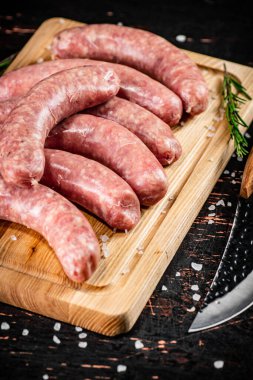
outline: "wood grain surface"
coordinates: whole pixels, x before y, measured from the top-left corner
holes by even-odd
[[[245,160],[238,160],[235,155],[226,167],[171,263],[165,272],[135,325],[129,333],[110,338],[62,323],[4,304],[0,304],[0,356],[1,370],[0,377],[4,379],[70,379],[104,379],[169,379],[202,379],[208,377],[212,379],[249,379],[252,375],[252,337],[253,319],[251,310],[216,328],[196,334],[187,334],[188,329],[202,301],[216,270],[230,230],[239,191]],[[126,25],[144,28],[165,36],[178,46],[248,65],[253,65],[252,50],[248,47],[252,45],[251,21],[250,12],[240,4],[224,0],[218,1],[199,1],[196,6],[191,2],[180,0],[176,2],[156,2],[154,7],[138,7],[135,2],[121,0],[104,4],[99,1],[69,2],[63,0],[59,2],[44,2],[33,6],[23,1],[16,7],[11,6],[11,0],[2,4],[0,14],[0,53],[2,58],[21,49],[30,36],[45,19],[56,15],[73,18],[88,22],[122,22]],[[199,272],[192,268],[192,262],[202,264],[202,268]],[[193,293],[201,295],[200,301],[193,301]],[[177,40],[177,35],[185,35],[184,43]],[[251,145],[252,127],[246,136]],[[223,362],[223,367],[219,369],[216,366],[219,361]],[[194,291],[190,288],[196,284],[200,288]],[[10,225],[6,222],[2,228]]]
[[[233,152],[233,144],[229,136],[227,124],[223,115],[220,111],[223,60],[188,52],[202,70],[208,84],[210,94],[208,109],[199,116],[187,118],[182,125],[175,128],[174,133],[182,145],[183,153],[179,161],[165,169],[171,184],[166,195],[157,205],[142,210],[141,222],[131,231],[114,233],[109,227],[93,216],[86,214],[98,237],[106,234],[109,238],[107,245],[110,253],[109,257],[103,257],[96,271],[89,281],[83,284],[76,284],[67,279],[53,251],[39,234],[27,228],[13,224],[5,230],[0,240],[0,300],[63,321],[72,323],[106,335],[116,335],[130,330],[135,322],[189,229]],[[44,22],[15,59],[8,70],[13,69],[40,61],[50,59],[50,46],[53,36],[61,30],[81,24],[71,20],[60,18],[53,18]],[[253,72],[251,68],[226,61],[228,71],[239,79],[253,96]],[[253,117],[253,102],[249,102],[243,106],[241,115],[249,124]],[[13,240],[14,235],[18,240]]]

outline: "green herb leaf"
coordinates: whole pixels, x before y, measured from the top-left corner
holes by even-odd
[[[14,59],[16,55],[16,54],[17,53],[13,54],[6,58],[1,61],[0,62],[0,77],[6,69]]]
[[[248,129],[248,126],[239,114],[239,110],[242,103],[243,105],[247,100],[251,100],[250,95],[246,91],[246,90],[236,79],[231,77],[232,76],[228,74],[225,63],[224,66],[224,74],[222,94],[223,96],[223,106],[224,104],[226,118],[228,122],[228,126],[230,133],[231,137],[234,141],[235,148],[237,156],[242,157],[248,153],[247,149],[248,145],[247,141],[239,129],[240,125]]]

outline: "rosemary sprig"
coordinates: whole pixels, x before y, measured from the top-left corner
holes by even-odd
[[[234,141],[235,149],[238,157],[242,157],[248,153],[247,149],[248,145],[248,142],[240,131],[238,126],[242,126],[248,129],[248,126],[239,114],[239,110],[241,105],[245,103],[247,100],[251,100],[251,98],[244,87],[236,80],[228,74],[225,63],[224,65],[224,74],[222,94],[223,94],[223,102],[225,110],[226,119],[227,119],[231,137]]]
[[[16,55],[16,53],[13,54],[6,58],[1,61],[0,62],[0,77],[6,69],[10,64],[12,62]]]

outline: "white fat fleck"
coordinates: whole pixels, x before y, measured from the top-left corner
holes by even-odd
[[[202,264],[198,264],[198,263],[193,262],[192,261],[191,266],[194,270],[198,271],[202,270],[203,266]]]
[[[215,205],[210,205],[208,208],[208,210],[212,211],[215,210]]]
[[[200,290],[199,289],[199,286],[196,284],[191,286],[191,290],[196,291]]]
[[[181,276],[181,274],[178,270],[175,275],[177,277]]]
[[[119,364],[117,367],[117,371],[118,373],[125,372],[126,372],[127,368],[127,366],[125,365]]]
[[[182,43],[186,41],[187,37],[184,35],[180,35],[182,34],[176,36],[176,41],[181,42],[182,42]]]
[[[2,322],[1,325],[1,330],[9,330],[10,329],[10,325],[6,322]]]
[[[75,329],[77,332],[81,332],[83,329],[81,327],[77,326],[76,325]]]
[[[193,312],[197,309],[193,306],[190,308],[185,309],[189,312]]]
[[[88,344],[87,342],[79,342],[78,345],[80,348],[86,348]]]
[[[162,287],[162,291],[168,291],[168,289],[164,284]]]
[[[137,349],[141,349],[145,346],[144,345],[141,340],[137,340],[136,342],[135,340],[135,348]]]
[[[17,239],[18,238],[14,235],[11,235],[10,238],[12,241],[16,241]]]
[[[77,336],[79,336],[79,339],[83,339],[87,337],[87,333],[81,332],[83,333],[81,333]]]
[[[214,224],[214,220],[210,219],[209,221],[208,219],[208,224]]]
[[[193,298],[194,301],[199,301],[201,297],[202,296],[196,293],[194,293],[192,298]]]
[[[109,239],[110,238],[106,235],[100,235],[100,238],[103,243],[106,243]]]
[[[221,206],[220,205],[225,207],[225,203],[224,200],[219,200],[216,204],[217,206]]]
[[[61,323],[57,322],[54,324],[54,330],[56,331],[60,331],[61,327]]]
[[[42,378],[44,379],[42,380],[48,380],[49,379],[49,375],[48,374],[44,374]]]
[[[230,207],[232,206],[232,203],[231,202],[227,202],[227,206]]]
[[[224,366],[224,361],[222,360],[218,360],[213,363],[215,368],[218,369],[222,369]]]
[[[27,329],[23,329],[22,334],[23,336],[27,336],[29,334],[29,330]]]
[[[60,339],[55,335],[54,334],[53,339],[54,343],[59,344],[61,343]]]

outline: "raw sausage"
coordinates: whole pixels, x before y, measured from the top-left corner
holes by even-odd
[[[137,136],[138,136],[157,158],[162,165],[167,165],[172,163],[180,157],[182,150],[181,146],[177,139],[174,136],[169,126],[149,111],[124,99],[119,98],[116,96],[108,101],[100,105],[90,108],[85,111],[86,113],[112,120],[125,127]]]
[[[120,89],[118,95],[142,106],[158,116],[171,126],[176,125],[179,121],[182,115],[182,103],[179,97],[171,91],[165,86],[146,75],[130,67],[113,63],[109,64],[105,62],[86,59],[63,59],[61,60],[49,61],[20,68],[16,70],[7,73],[0,78],[0,102],[25,95],[36,83],[57,72],[79,66],[100,65],[105,65],[112,68],[115,73],[120,77]]]
[[[0,219],[4,219],[13,222],[22,224],[37,231],[47,240],[49,244],[54,250],[67,276],[72,280],[77,282],[81,282],[88,279],[95,270],[99,261],[100,255],[99,243],[89,223],[82,213],[76,207],[63,197],[52,190],[40,184],[35,185],[31,188],[22,188],[6,183],[0,175]]]
[[[166,175],[162,167],[156,158],[144,144],[132,133],[122,126],[112,121],[101,118],[92,115],[78,114],[65,120],[52,130],[46,141],[46,148],[59,149],[82,155],[100,162],[114,171],[118,174],[132,187],[139,199],[141,204],[146,205],[151,205],[156,203],[165,195],[168,185]]]
[[[206,109],[208,101],[208,88],[197,65],[182,51],[172,44],[163,38],[147,31],[128,27],[109,24],[93,24],[80,27],[76,27],[65,30],[57,34],[53,40],[51,49],[53,56],[60,58],[90,58],[100,60],[110,61],[124,64],[135,68],[146,73],[164,84],[178,95],[182,99],[185,111],[193,115],[200,113]]]
[[[18,99],[14,98],[13,99],[0,102],[0,124],[4,123],[10,113],[13,109],[17,103]]]
[[[52,188],[70,200],[79,204],[105,221],[113,228],[124,230],[129,230],[135,226],[140,219],[140,205],[136,195],[128,184],[124,180],[111,170],[97,162],[81,156],[58,150],[45,149],[45,154],[46,162],[44,174],[42,178],[41,183]]]
[[[30,184],[40,180],[43,174],[45,161],[43,148],[45,140],[50,130],[59,122],[63,119],[83,109],[103,102],[109,99],[119,91],[119,80],[115,73],[109,68],[95,66],[97,67],[79,67],[59,72],[47,78],[35,85],[27,95],[19,101],[6,120],[0,131],[0,166],[2,175],[7,182],[22,186]]]

